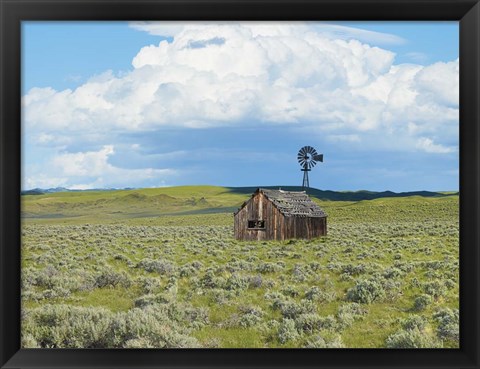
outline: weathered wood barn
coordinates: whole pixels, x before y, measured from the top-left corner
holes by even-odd
[[[258,188],[250,199],[241,206],[234,215],[234,234],[236,239],[241,240],[282,240],[294,238],[299,238],[308,239],[326,235],[327,233],[327,216],[321,208],[311,200],[309,196],[304,192],[294,192],[279,190],[264,189]]]

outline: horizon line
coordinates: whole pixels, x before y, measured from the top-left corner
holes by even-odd
[[[58,187],[41,188],[39,187],[27,189],[21,189],[21,192],[38,191],[47,191],[58,190],[55,192],[66,192],[61,190],[80,192],[97,191],[126,191],[137,190],[156,189],[182,187],[212,187],[235,188],[262,188],[273,187],[286,188],[291,187],[302,188],[302,185],[257,185],[235,186],[228,186],[204,184],[193,184],[191,185],[177,185],[167,186],[145,187],[111,187],[81,188],[57,186]],[[438,190],[430,190],[426,189],[416,190],[407,190],[395,191],[387,189],[381,190],[355,189],[356,190],[349,189],[345,190],[339,189],[335,190],[329,189],[322,189],[315,187],[309,187],[306,189],[311,189],[320,191],[343,192],[390,192],[394,193],[417,192],[434,192],[438,193],[443,192],[460,192],[460,189]]]

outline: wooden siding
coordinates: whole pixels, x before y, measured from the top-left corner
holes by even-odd
[[[240,209],[234,218],[234,235],[237,240],[283,240],[293,238],[301,238],[308,239],[326,235],[327,228],[326,217],[312,217],[284,216],[275,206],[263,193],[259,192],[249,200],[247,202],[244,207]],[[248,229],[248,220],[265,220],[265,229]]]
[[[327,235],[327,217],[296,217],[292,216],[285,218],[285,239],[296,238],[309,239]]]
[[[234,217],[234,230],[235,238],[239,240],[262,240],[283,239],[284,216],[275,207],[272,202],[267,199],[262,193],[259,193],[250,199],[247,203]],[[265,229],[248,229],[248,220],[265,220]]]

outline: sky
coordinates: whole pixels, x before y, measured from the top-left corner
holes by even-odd
[[[457,22],[40,22],[22,22],[22,189],[64,187],[72,189],[150,187],[187,185],[250,186],[301,185],[303,176],[296,158],[300,148],[308,144],[324,155],[324,162],[315,166],[309,174],[311,187],[333,190],[451,191],[459,188],[459,30]]]

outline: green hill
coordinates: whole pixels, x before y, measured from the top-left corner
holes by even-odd
[[[93,217],[103,217],[107,216],[120,217],[144,217],[171,214],[226,212],[233,212],[248,196],[244,194],[237,194],[223,187],[205,186],[183,186],[177,187],[125,190],[99,191],[77,191],[46,193],[39,195],[22,195],[22,217],[27,218],[54,218],[88,216]]]
[[[391,191],[376,192],[363,190],[359,191],[341,191],[321,190],[314,188],[308,188],[306,192],[312,197],[314,197],[320,200],[329,201],[355,201],[370,200],[391,197],[408,197],[412,196],[431,197],[441,197],[453,195],[458,195],[458,192],[452,192],[448,193],[440,192],[420,191],[416,191],[396,193]],[[250,194],[254,192],[257,187],[228,187],[229,190],[234,193],[243,194]],[[302,187],[298,186],[265,186],[261,188],[278,189],[280,188],[287,191],[303,191]]]
[[[41,193],[37,191],[33,194],[29,193],[22,195],[22,218],[40,218],[47,219],[84,217],[95,218],[125,218],[148,217],[164,215],[227,213],[234,212],[243,202],[247,200],[257,187],[182,186],[176,187],[152,188],[145,189],[74,191]],[[386,198],[414,196],[429,197],[440,197],[453,196],[435,192],[412,192],[404,193],[360,191],[356,192],[345,192],[325,191],[311,188],[306,192],[321,203],[327,201],[335,201],[354,202]],[[282,186],[269,186],[265,188],[281,188],[288,191],[301,191],[302,187]]]

